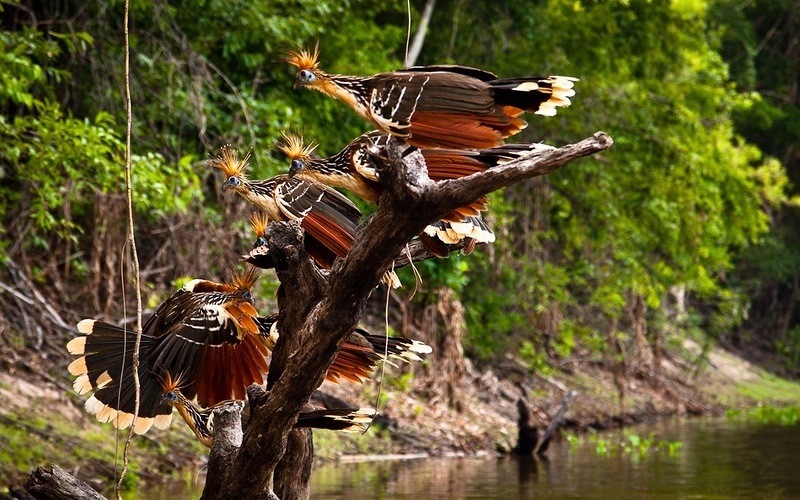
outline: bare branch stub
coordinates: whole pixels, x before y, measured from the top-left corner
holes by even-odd
[[[87,484],[71,475],[55,465],[51,465],[48,467],[38,467],[29,477],[25,486],[28,494],[36,498],[78,498],[90,500],[105,498]]]
[[[209,454],[207,477],[213,477],[224,476],[229,465],[235,456],[241,444],[243,435],[241,417],[241,408],[233,405],[228,405],[214,411],[215,434],[213,444]],[[207,481],[203,494],[203,498],[219,498],[221,489],[225,485],[213,481]]]
[[[548,174],[572,161],[610,148],[613,144],[612,138],[603,132],[596,132],[591,138],[531,157],[525,157],[460,179],[443,181],[436,184],[428,199],[432,211],[444,214],[456,207],[472,201],[483,195],[529,178]]]
[[[397,140],[382,152],[379,171],[385,190],[376,213],[361,226],[348,256],[335,264],[326,283],[305,254],[300,233],[295,229],[284,234],[282,226],[277,224],[270,247],[276,260],[278,276],[282,284],[279,294],[281,339],[273,352],[273,360],[280,359],[279,376],[270,373],[270,393],[265,403],[254,405],[241,447],[225,469],[207,477],[207,482],[222,485],[215,496],[256,498],[267,496],[272,475],[286,448],[288,436],[303,405],[323,380],[345,337],[357,324],[370,294],[404,246],[426,226],[458,207],[465,205],[485,194],[528,178],[549,173],[571,161],[609,148],[613,142],[610,137],[601,132],[583,141],[530,158],[525,158],[456,180],[434,183],[428,178],[421,155]],[[281,242],[277,233],[287,236],[288,240]]]

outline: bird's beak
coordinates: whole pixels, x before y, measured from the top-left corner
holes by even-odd
[[[225,191],[226,191],[231,188],[230,184],[227,182],[225,182],[222,187],[222,190]]]
[[[293,85],[293,87],[295,90],[302,85],[302,84],[299,79],[296,79]]]

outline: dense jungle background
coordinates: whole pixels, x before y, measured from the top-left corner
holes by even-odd
[[[721,347],[780,377],[800,376],[800,4],[792,0],[581,0],[413,0],[412,45],[422,43],[414,64],[458,64],[484,68],[503,76],[559,74],[580,78],[572,105],[551,118],[533,116],[518,140],[562,146],[603,130],[615,139],[611,151],[494,194],[486,217],[498,240],[469,254],[427,261],[418,266],[423,279],[415,295],[411,270],[402,270],[403,288],[392,293],[389,316],[391,332],[422,339],[434,346],[434,356],[423,366],[386,376],[397,405],[413,395],[464,413],[472,396],[504,383],[534,399],[537,380],[558,386],[566,374],[603,372],[615,389],[614,415],[636,414],[630,393],[651,382],[686,396],[681,411],[703,411],[709,407],[695,393],[713,350]],[[0,1],[0,370],[0,397],[11,402],[1,409],[0,488],[71,441],[55,438],[68,423],[33,419],[46,386],[62,401],[68,420],[80,418],[82,399],[70,390],[65,346],[74,324],[83,317],[130,318],[135,312],[125,239],[123,1]],[[221,181],[205,163],[225,143],[252,154],[253,178],[285,172],[289,164],[275,147],[282,131],[294,131],[320,143],[319,154],[332,154],[369,127],[348,108],[318,93],[293,89],[294,69],[280,60],[290,48],[320,45],[322,67],[332,73],[367,75],[405,65],[406,3],[369,0],[131,1],[134,206],[146,313],[190,277],[226,278],[255,237],[246,221],[252,208],[221,193]],[[51,441],[52,449],[19,454],[20,429]],[[265,272],[259,284],[258,306],[272,311],[277,280]],[[384,288],[380,288],[365,324],[383,332]],[[95,433],[97,457],[108,457],[109,428],[86,420]],[[482,381],[483,389],[464,390],[464,377]],[[412,418],[424,411],[398,409],[395,419]],[[375,398],[374,385],[348,395]],[[671,359],[682,368],[680,377],[664,368]],[[141,477],[158,476],[142,462],[137,468]],[[430,22],[424,38],[415,31],[423,18]],[[25,380],[27,397],[19,396],[18,380]]]

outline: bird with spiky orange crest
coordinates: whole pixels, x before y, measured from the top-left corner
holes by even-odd
[[[312,403],[307,403],[300,412],[293,428],[309,428],[335,430],[346,432],[363,432],[374,417],[375,411],[368,408],[344,408],[332,409],[315,407]],[[220,402],[208,408],[204,408],[190,400],[175,386],[165,385],[162,400],[176,409],[203,445],[210,448],[212,446],[215,433],[214,426],[214,410],[221,407],[231,405],[244,407],[244,401],[234,400]]]
[[[370,150],[377,147],[365,134],[354,140],[340,152],[328,158],[317,158],[313,156],[315,143],[304,147],[302,137],[284,133],[284,142],[278,148],[291,160],[289,173],[291,177],[325,184],[346,189],[370,203],[377,204],[383,189],[376,172],[367,159]],[[476,242],[490,242],[494,240],[494,235],[479,215],[477,210],[467,208],[475,215],[465,215],[455,212],[446,219],[430,225],[419,235],[421,242],[436,256],[448,256],[448,245],[457,243],[465,237],[471,240],[466,250],[471,251]]]
[[[376,204],[384,191],[378,174],[369,156],[379,155],[382,148],[389,144],[391,136],[373,130],[358,137],[337,153],[324,159],[313,155],[316,144],[305,146],[300,135],[284,134],[284,142],[279,148],[290,160],[289,176],[347,189],[366,201]],[[554,148],[543,144],[514,144],[480,150],[421,149],[430,178],[436,181],[460,178],[525,156],[532,157]],[[444,243],[453,244],[464,238],[470,238],[476,242],[489,243],[494,241],[494,235],[480,216],[480,212],[486,209],[488,201],[484,196],[471,204],[454,210],[441,221],[426,228],[426,233]]]
[[[244,399],[246,387],[254,383],[263,383],[268,369],[267,356],[269,352],[257,322],[259,316],[252,303],[251,290],[258,276],[256,268],[249,267],[244,273],[237,274],[229,284],[200,279],[190,281],[162,303],[143,326],[140,351],[140,403],[138,415],[134,421],[135,390],[132,369],[132,355],[136,334],[132,330],[92,319],[81,320],[77,327],[80,334],[66,345],[69,353],[78,357],[69,366],[70,373],[77,377],[73,386],[79,394],[95,391],[86,403],[86,409],[102,422],[112,422],[118,429],[133,425],[135,433],[143,434],[151,427],[164,428],[171,422],[172,407],[161,400],[164,380],[180,380],[186,397],[195,398],[206,407],[228,399]]]
[[[134,420],[135,393],[132,372],[132,353],[136,335],[133,331],[87,318],[78,324],[79,335],[66,345],[71,355],[80,356],[69,365],[69,372],[76,377],[74,388],[80,394],[95,391],[86,403],[86,409],[102,422],[112,422],[117,428],[126,428],[132,424],[136,433],[143,434],[152,426],[165,429],[171,422],[172,407],[161,398],[164,393],[176,389],[190,399],[196,398],[201,407],[212,407],[228,400],[243,400],[250,384],[263,384],[269,368],[268,358],[278,339],[277,314],[261,317],[253,307],[251,291],[257,277],[257,270],[250,265],[245,272],[234,276],[231,284],[199,279],[191,280],[160,305],[143,327],[140,355],[140,405],[138,417]],[[419,355],[430,353],[432,349],[423,343],[399,337],[385,339],[358,329],[349,334],[326,375],[326,379],[337,383],[344,380],[360,383],[370,375],[386,350],[390,359],[406,362],[422,360]]]
[[[292,50],[284,60],[298,69],[295,87],[302,86],[316,90],[345,103],[376,128],[385,133],[393,135],[412,145],[425,148],[482,149],[503,145],[504,139],[517,133],[528,125],[521,117],[525,111],[545,116],[555,116],[558,107],[569,106],[576,78],[557,76],[500,79],[490,72],[470,67],[444,65],[412,67],[371,76],[349,76],[325,73],[319,66],[319,46],[313,50]]]
[[[326,373],[326,380],[337,383],[343,380],[360,383],[369,377],[379,361],[383,360],[385,353],[389,362],[396,361],[407,363],[423,360],[420,355],[432,353],[431,347],[422,342],[402,337],[389,337],[374,335],[360,328],[356,328],[346,336],[341,348],[333,362]],[[265,339],[264,343],[272,351],[279,337],[278,315],[274,314],[269,316],[257,318],[259,327]]]
[[[237,153],[231,146],[226,146],[221,149],[220,155],[209,162],[210,166],[221,170],[226,177],[222,190],[231,190],[259,208],[273,221],[299,221],[306,234],[305,239],[307,252],[321,268],[330,269],[336,257],[345,257],[351,248],[360,219],[361,213],[352,202],[336,190],[321,184],[292,178],[285,174],[262,180],[249,180],[246,174],[248,156],[240,160]],[[383,282],[395,288],[401,285],[394,271],[387,271]]]

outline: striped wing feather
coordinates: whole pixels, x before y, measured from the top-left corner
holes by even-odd
[[[346,255],[352,244],[360,215],[360,211],[344,196],[332,189],[318,184],[293,178],[290,182],[282,183],[278,189],[278,195],[281,199],[281,209],[290,217],[296,219],[302,219],[301,225],[306,230],[308,235],[315,239],[324,247],[328,249],[338,256]]]
[[[325,213],[318,211],[312,211],[303,219],[302,226],[307,232],[307,234],[317,240],[327,249],[331,250],[336,256],[341,257],[346,256],[350,249],[354,240],[355,228],[350,230],[338,224],[339,221],[334,220]]]
[[[379,75],[372,79],[372,94],[369,108],[378,121],[392,122],[399,129],[405,128],[418,119],[417,113],[437,113],[479,115],[498,115],[489,85],[477,79],[454,73],[433,72],[435,73],[391,73]]]
[[[492,74],[473,68],[436,66],[428,68],[417,68],[377,75],[370,80],[372,90],[369,106],[372,121],[383,130],[403,138],[412,145],[420,147],[485,148],[501,145],[504,138],[514,135],[528,124],[518,116],[525,111],[554,116],[557,107],[569,105],[574,79],[566,77],[533,77],[497,79]]]
[[[343,195],[332,189],[320,184],[303,180],[290,178],[286,175],[286,180],[278,184],[276,188],[276,196],[280,201],[279,205],[282,212],[291,219],[301,219],[314,209],[321,209],[325,206],[339,217],[349,220],[356,225],[362,214],[355,205]]]
[[[486,82],[498,79],[496,74],[482,69],[464,66],[454,65],[431,65],[429,66],[414,66],[395,71],[398,72],[444,72],[460,74],[481,80]]]
[[[410,127],[411,136],[407,141],[413,145],[425,148],[443,147],[456,149],[489,148],[502,145],[504,138],[514,134],[527,125],[523,120],[503,116],[505,120],[493,115],[489,116],[471,115],[448,112],[440,112],[418,111],[415,115]]]
[[[239,324],[246,331],[258,331],[251,316],[256,312],[249,304],[243,303],[231,309],[239,318],[235,321],[221,303],[228,299],[218,293],[194,293],[181,289],[161,305],[145,323],[140,354],[140,370],[141,398],[136,430],[142,434],[152,425],[167,425],[172,406],[162,401],[162,384],[167,377],[182,379],[187,385],[182,388],[189,398],[199,394],[202,404],[213,404],[233,396],[244,396],[244,391],[251,383],[263,381],[262,374],[267,372],[267,349],[249,334],[241,342]],[[130,425],[135,401],[131,358],[135,339],[134,332],[98,321],[84,320],[78,327],[85,336],[74,338],[68,346],[72,354],[84,356],[70,363],[70,372],[77,376],[76,387],[82,392],[95,388],[95,393],[87,402],[87,408],[104,421],[119,418],[118,425]]]

